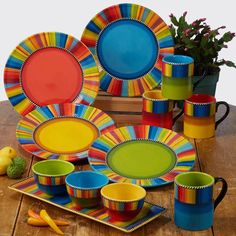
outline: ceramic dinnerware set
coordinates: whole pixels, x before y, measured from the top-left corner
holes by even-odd
[[[133,4],[119,4],[105,9],[92,18],[82,34],[81,41],[70,35],[57,32],[42,32],[29,37],[20,43],[13,51],[7,61],[4,73],[4,83],[7,95],[14,108],[22,117],[17,126],[16,135],[20,145],[26,151],[43,160],[33,165],[32,170],[35,176],[23,180],[13,186],[12,189],[53,204],[65,209],[124,231],[130,232],[158,217],[166,209],[145,201],[146,192],[145,188],[157,187],[174,182],[175,190],[174,196],[175,206],[174,217],[176,225],[188,230],[203,230],[212,226],[214,209],[223,198],[227,190],[227,184],[223,178],[215,178],[202,172],[188,172],[193,168],[196,156],[196,151],[190,142],[184,137],[172,130],[173,123],[184,113],[184,135],[191,138],[206,138],[214,136],[216,126],[225,119],[229,112],[229,105],[225,102],[217,102],[213,96],[193,93],[192,81],[194,62],[192,58],[181,55],[174,55],[174,43],[168,26],[155,12],[145,7]],[[97,95],[99,88],[115,96],[123,96],[128,97],[143,96],[142,125],[116,128],[115,124],[111,117],[101,110],[91,106]],[[75,171],[75,166],[70,162],[78,162],[87,158],[92,171]],[[173,119],[173,112],[176,102],[184,100],[184,110]],[[213,185],[221,180],[223,188],[215,201],[213,198]],[[222,118],[215,122],[215,115],[220,104],[226,105],[226,112]],[[156,89],[161,84],[161,89]]]

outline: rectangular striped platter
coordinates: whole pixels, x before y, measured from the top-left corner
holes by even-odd
[[[101,223],[112,227],[127,233],[131,232],[137,229],[158,217],[165,211],[165,208],[146,202],[145,202],[140,214],[130,221],[122,222],[118,221],[110,220],[105,208],[101,207],[93,208],[89,209],[85,208],[80,210],[76,210],[68,195],[62,196],[55,196],[53,197],[39,190],[37,186],[33,177],[31,176],[20,181],[8,187],[11,189],[21,193],[43,201],[63,209],[96,221]]]

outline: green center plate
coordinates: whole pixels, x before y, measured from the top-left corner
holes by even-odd
[[[113,182],[123,182],[136,184],[145,187],[154,187],[164,185],[173,182],[175,177],[180,173],[191,170],[194,164],[196,156],[195,150],[191,143],[186,138],[171,130],[153,126],[141,125],[139,126],[127,126],[115,129],[105,133],[98,138],[91,146],[88,153],[88,160],[92,169],[105,175]]]
[[[147,140],[133,140],[121,144],[112,149],[108,154],[107,159],[108,166],[115,172],[119,174],[128,178],[137,178],[137,179],[157,177],[167,173],[174,167],[177,159],[175,154],[170,148],[166,146],[161,143],[156,142]]]

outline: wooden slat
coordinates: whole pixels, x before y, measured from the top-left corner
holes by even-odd
[[[93,106],[94,106],[104,111],[114,111],[133,112],[141,112],[142,108],[142,98],[132,98],[120,97],[102,96],[98,96]]]
[[[137,125],[141,124],[141,115],[122,114],[110,113],[112,112],[108,113],[115,122],[118,128],[119,127],[129,125]]]

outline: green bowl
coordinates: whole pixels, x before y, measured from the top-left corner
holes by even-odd
[[[61,160],[46,160],[44,161],[40,161],[33,165],[32,169],[36,183],[37,183],[39,189],[51,195],[56,195],[65,194],[66,192],[65,179],[67,175],[73,172],[75,168],[73,164],[69,162]]]

